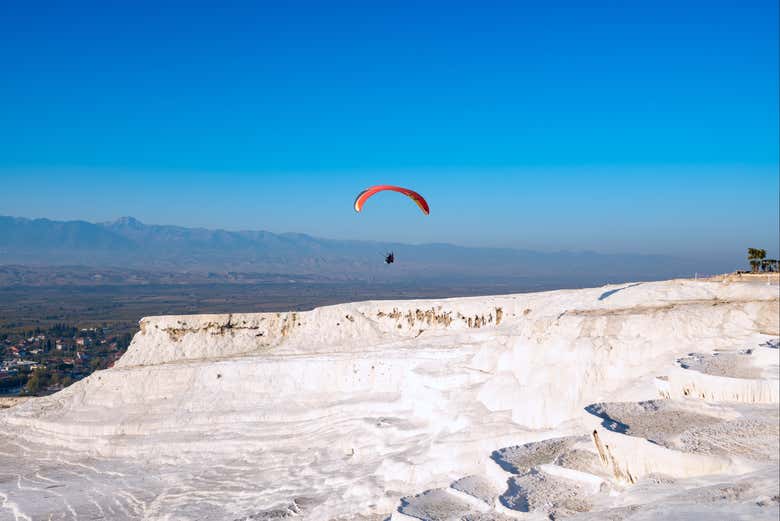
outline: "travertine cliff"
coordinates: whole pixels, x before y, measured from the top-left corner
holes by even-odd
[[[43,519],[58,509],[87,517],[114,509],[114,519],[274,519],[286,513],[308,519],[331,519],[362,515],[449,519],[429,513],[452,507],[453,517],[472,510],[488,516],[513,516],[518,512],[565,515],[605,508],[604,488],[623,487],[660,472],[680,478],[762,470],[756,459],[717,450],[702,451],[683,425],[671,420],[692,411],[691,400],[732,401],[743,405],[706,407],[704,425],[753,416],[739,407],[777,407],[778,286],[759,283],[704,282],[680,280],[494,297],[417,301],[372,301],[326,307],[307,312],[153,317],[144,319],[127,353],[112,369],[96,373],[53,396],[32,400],[0,413],[0,436],[13,450],[4,452],[0,499],[15,518]],[[534,459],[525,470],[504,461],[499,449],[560,436],[573,436],[576,441],[551,458]],[[685,356],[728,352],[747,357],[738,361],[758,369],[751,381],[697,370]],[[551,497],[576,488],[582,495],[557,508],[536,505],[535,495],[547,489]],[[652,410],[666,430],[613,428],[645,418]],[[48,480],[66,483],[66,490],[41,503],[30,490],[44,489]],[[614,404],[659,399],[675,406],[634,408]],[[760,426],[759,454],[771,449],[772,433]],[[52,464],[51,454],[63,455],[59,464]],[[400,497],[427,490],[424,494],[399,501]]]

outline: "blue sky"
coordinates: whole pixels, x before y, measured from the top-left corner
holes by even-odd
[[[778,9],[776,0],[755,2],[553,2],[437,2],[198,3],[198,7],[169,3],[5,2],[0,20],[0,214],[99,221],[129,214],[149,223],[302,232],[328,237],[507,246],[547,250],[580,249],[742,257],[747,245],[778,249]],[[433,213],[427,218],[397,194],[375,196],[358,217],[350,207],[355,194],[370,184],[399,183],[426,194]]]

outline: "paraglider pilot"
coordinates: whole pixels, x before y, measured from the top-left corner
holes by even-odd
[[[361,212],[364,204],[368,199],[377,193],[384,191],[391,191],[398,192],[412,199],[415,203],[425,215],[429,215],[430,209],[426,200],[418,193],[406,188],[390,185],[376,185],[365,190],[359,193],[354,203],[354,208],[357,213]],[[385,257],[385,263],[390,264],[394,263],[394,252],[388,252]]]

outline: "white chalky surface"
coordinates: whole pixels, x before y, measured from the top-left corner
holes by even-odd
[[[149,317],[116,367],[95,374],[54,395],[0,410],[0,519],[29,520],[59,519],[252,520],[291,519],[487,519],[580,517],[584,519],[700,519],[720,513],[731,519],[778,519],[778,462],[762,456],[776,446],[776,432],[758,420],[763,412],[777,418],[774,394],[756,386],[778,374],[778,285],[678,280],[518,295],[418,301],[380,301],[345,304],[297,313]],[[711,378],[729,378],[728,392],[740,403],[702,403],[702,415],[719,419],[683,426],[679,419],[698,418],[696,396],[683,394],[687,383],[669,385],[668,398],[680,404],[651,407],[616,405],[660,399],[653,380],[674,371],[693,371],[697,394],[719,396]],[[603,421],[584,409],[599,402],[634,427],[627,433],[602,433],[614,458],[596,472],[597,450],[589,436]],[[718,362],[695,363],[687,370],[676,363],[693,353],[739,358],[740,368],[731,372]],[[563,450],[522,449],[523,444],[572,435]],[[501,453],[521,459],[527,455],[529,469],[513,469],[495,458]],[[635,444],[642,434],[657,436],[660,443]],[[626,469],[634,483],[613,475],[613,468]],[[757,377],[741,392],[740,375]],[[644,461],[670,462],[661,472]],[[685,463],[673,454],[687,449]]]

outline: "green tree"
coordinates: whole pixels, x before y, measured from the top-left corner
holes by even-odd
[[[751,269],[752,273],[757,273],[762,266],[762,261],[766,256],[766,251],[762,249],[752,248],[748,248],[748,260],[750,261]]]
[[[117,346],[119,350],[126,350],[129,346],[132,340],[133,335],[129,333],[126,333],[117,339]]]
[[[52,378],[47,367],[37,367],[30,375],[25,386],[26,391],[30,394],[36,394],[52,383]]]
[[[37,394],[44,387],[45,383],[45,377],[41,369],[36,369],[27,381],[25,386],[25,390],[30,394]]]

